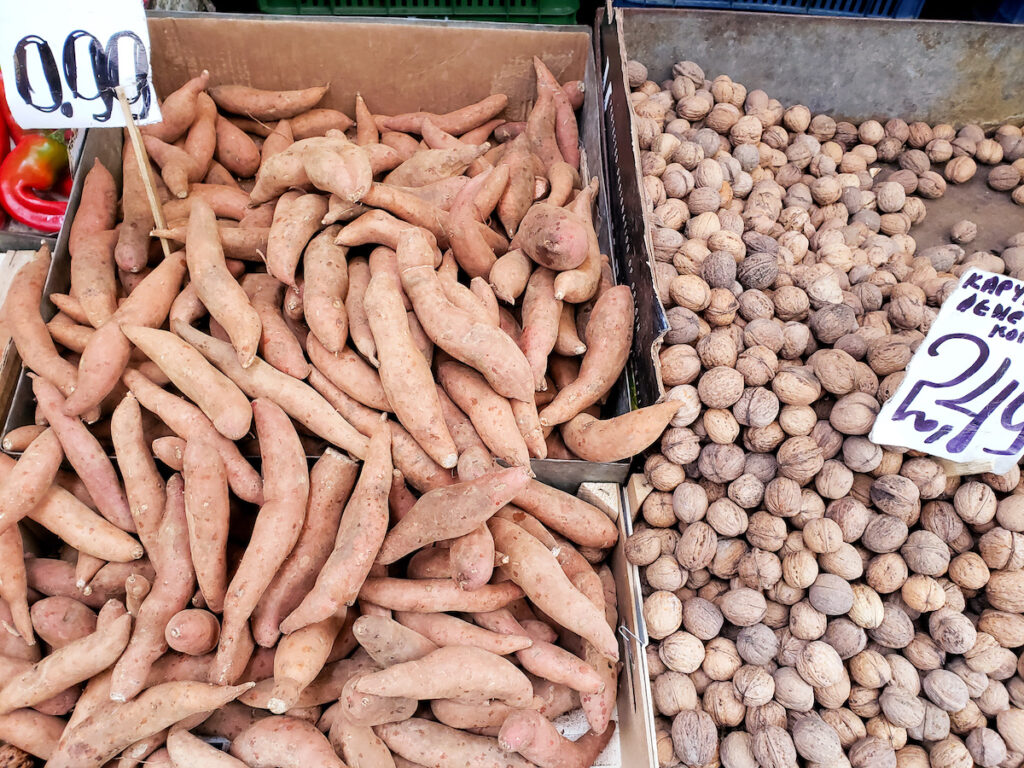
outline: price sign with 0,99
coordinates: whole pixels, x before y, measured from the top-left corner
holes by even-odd
[[[908,366],[906,376],[893,396],[882,407],[869,438],[877,444],[904,446],[973,467],[970,471],[991,471],[1002,474],[1010,469],[1024,454],[1024,282],[971,268],[963,276],[957,288],[944,303],[929,332]]]
[[[8,103],[14,118],[23,128],[67,128],[124,126],[124,117],[117,105],[116,86],[122,85],[137,123],[146,124],[161,121],[160,111],[151,81],[148,28],[141,0],[106,0],[100,4],[76,0],[0,0],[0,61]]]

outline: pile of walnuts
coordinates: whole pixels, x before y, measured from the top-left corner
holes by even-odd
[[[883,402],[897,390],[908,362],[964,270],[973,267],[1024,279],[1024,232],[1011,238],[1000,253],[969,250],[978,228],[967,219],[952,226],[949,242],[919,249],[910,230],[925,217],[927,203],[988,165],[988,184],[1024,205],[1022,129],[1005,124],[988,136],[980,127],[868,120],[857,125],[781,104],[722,75],[710,81],[694,62],[677,63],[671,81],[652,83],[642,63],[627,64],[659,290],[671,324],[659,362],[668,397],[685,402],[644,467],[650,486],[626,555],[642,571],[660,765],[789,768],[797,765],[863,768],[1015,768],[1024,764],[1024,491],[1017,468],[1005,475],[947,476],[942,465],[920,453],[872,444],[867,437]]]

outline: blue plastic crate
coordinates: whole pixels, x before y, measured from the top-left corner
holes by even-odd
[[[627,7],[654,7],[701,8],[841,16],[883,18],[918,18],[925,0],[616,0],[615,4]]]

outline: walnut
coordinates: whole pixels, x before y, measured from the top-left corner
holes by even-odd
[[[964,183],[972,178],[977,170],[977,166],[974,160],[970,157],[966,155],[954,156],[946,165],[943,173],[947,181],[956,184]]]
[[[716,724],[708,713],[696,710],[685,710],[674,716],[671,733],[675,754],[685,766],[704,766],[714,761],[718,748],[718,733]]]
[[[946,180],[939,174],[935,172],[929,171],[920,175],[917,192],[923,197],[929,199],[937,199],[943,196],[946,190]]]
[[[1021,180],[1021,174],[1015,166],[1011,165],[1000,165],[993,168],[989,173],[987,179],[988,185],[993,189],[999,191],[1009,191],[1018,185]]]
[[[723,366],[717,366],[703,374],[698,381],[697,390],[702,402],[712,408],[728,408],[739,400],[744,390],[743,375],[734,369]]]
[[[736,277],[744,288],[762,290],[770,287],[775,281],[779,273],[777,260],[774,255],[766,253],[755,253],[747,256],[739,265]]]
[[[675,632],[682,623],[682,605],[676,595],[667,591],[655,591],[645,599],[643,609],[644,618],[649,635],[655,639],[661,639]]]
[[[626,74],[628,83],[630,88],[639,88],[648,78],[648,72],[647,67],[640,62],[635,60],[629,60],[626,64]]]
[[[810,481],[823,465],[824,461],[821,449],[815,441],[810,436],[794,436],[786,440],[779,448],[778,452],[779,472],[784,476],[794,480],[803,485]]]
[[[832,426],[841,433],[845,435],[865,435],[869,433],[880,408],[877,399],[865,393],[857,391],[844,395],[837,400],[830,413],[829,420]]]
[[[958,613],[946,606],[930,614],[928,622],[929,633],[938,645],[948,653],[963,654],[974,648],[977,637],[977,631],[969,619],[962,614]]]
[[[625,541],[624,550],[627,559],[631,564],[639,566],[646,566],[656,561],[662,554],[673,552],[679,537],[678,532],[668,529],[639,528]]]

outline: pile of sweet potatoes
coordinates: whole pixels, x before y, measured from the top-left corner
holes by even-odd
[[[536,60],[537,99],[525,124],[500,120],[508,99],[500,94],[448,114],[377,115],[357,96],[354,121],[336,110],[316,108],[327,87],[280,93],[209,84],[205,72],[165,98],[162,123],[142,129],[153,170],[125,142],[121,201],[111,172],[97,162],[88,174],[70,234],[71,291],[47,297],[60,311],[47,323],[39,314],[50,257],[44,248],[14,278],[2,317],[31,373],[37,422],[4,435],[4,447],[21,458],[0,457],[0,659],[0,738],[57,768],[148,765],[348,766],[589,766],[611,736],[617,665],[615,590],[603,556],[616,540],[616,524],[598,508],[532,479],[530,457],[616,460],[636,453],[661,434],[678,402],[600,420],[596,410],[622,370],[632,340],[633,306],[629,288],[614,285],[592,224],[597,182],[581,180],[575,111],[582,99],[580,83],[561,84]],[[592,731],[575,743],[559,736],[550,719],[581,705]],[[147,172],[159,191],[167,227],[156,232],[143,184]],[[218,752],[196,734],[230,740],[230,756]]]

